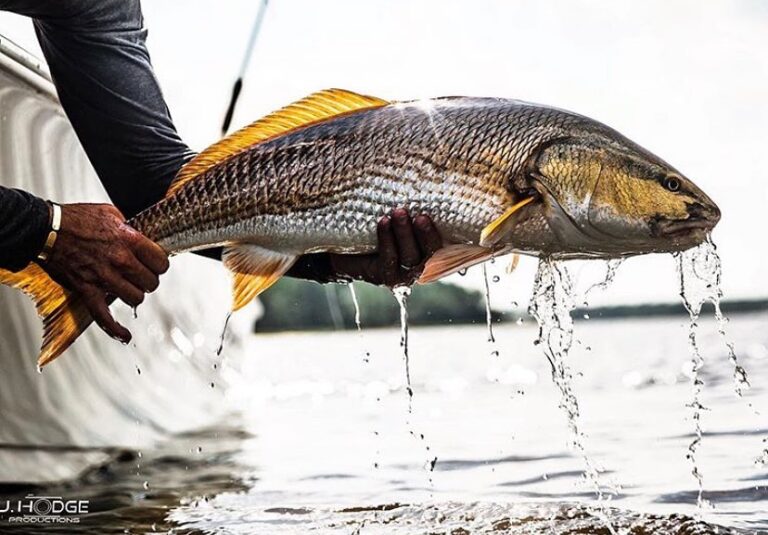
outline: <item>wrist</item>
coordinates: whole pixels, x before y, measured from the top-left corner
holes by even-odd
[[[55,245],[61,227],[62,209],[60,205],[51,201],[48,201],[49,211],[49,220],[47,236],[41,250],[36,257],[36,261],[44,262],[48,261]]]

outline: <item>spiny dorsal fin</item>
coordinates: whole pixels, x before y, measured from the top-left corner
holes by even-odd
[[[355,111],[385,106],[390,103],[385,100],[340,89],[329,89],[314,93],[261,119],[223,139],[201,152],[181,169],[170,186],[165,197],[169,197],[190,180],[226,159],[257,143],[285,134],[295,129]]]

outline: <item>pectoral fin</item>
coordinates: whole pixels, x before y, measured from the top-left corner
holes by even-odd
[[[483,229],[480,240],[481,247],[492,247],[496,245],[503,236],[507,234],[509,225],[512,222],[510,218],[521,208],[533,201],[535,197],[529,197],[517,203],[505,211],[503,215],[496,219]]]
[[[237,311],[275,283],[290,269],[297,259],[297,255],[290,255],[270,250],[256,245],[242,244],[225,248],[222,259],[226,268],[232,272],[234,281],[233,288],[233,301],[232,310]]]
[[[451,245],[438,250],[427,262],[424,270],[418,282],[424,284],[435,281],[439,279],[469,267],[487,260],[494,256],[495,252],[491,249],[474,245],[465,245]]]

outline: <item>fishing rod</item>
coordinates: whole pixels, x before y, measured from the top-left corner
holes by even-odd
[[[255,19],[248,42],[238,76],[233,86],[231,98],[225,114],[221,132],[223,137],[229,129],[240,94],[242,90],[244,77],[248,67],[258,35],[262,26],[269,0],[262,0]]]

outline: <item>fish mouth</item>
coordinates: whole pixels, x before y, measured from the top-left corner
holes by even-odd
[[[707,206],[697,203],[688,205],[688,217],[685,219],[669,220],[665,219],[658,219],[652,223],[653,232],[657,236],[661,237],[678,238],[688,235],[701,234],[705,234],[711,231],[718,224],[720,217],[720,211],[714,204]]]
[[[677,220],[666,220],[656,221],[654,225],[655,234],[661,237],[680,237],[700,231],[709,232],[714,226],[709,220],[694,218],[693,219]]]

